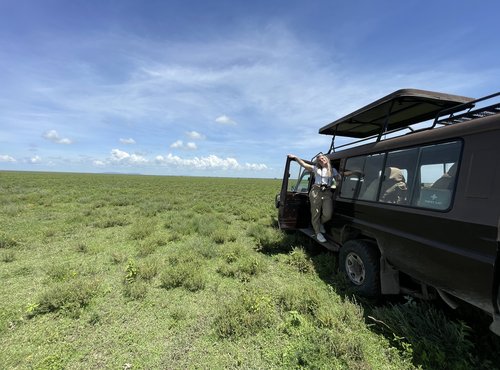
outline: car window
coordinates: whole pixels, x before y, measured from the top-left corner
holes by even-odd
[[[449,208],[452,200],[456,182],[458,167],[458,163],[462,145],[460,141],[456,141],[449,143],[444,143],[423,147],[421,157],[418,173],[419,177],[419,185],[415,190],[412,204],[420,207],[441,210],[445,210]]]
[[[305,171],[296,161],[291,161],[290,164],[289,174],[288,189],[286,189],[290,192],[297,192],[306,193],[308,192],[309,182],[311,176],[311,172]]]
[[[362,174],[366,159],[366,156],[359,157],[355,157],[347,159],[343,172],[347,175],[343,175],[341,187],[340,196],[344,198],[357,199],[362,185],[364,180]]]
[[[380,202],[398,204],[403,205],[408,204],[409,199],[409,195],[412,191],[411,186],[414,177],[416,165],[418,158],[419,148],[412,148],[408,149],[392,151],[388,153],[386,162],[384,168],[384,172],[382,177],[382,181],[378,199]]]
[[[451,205],[455,186],[458,163],[462,145],[461,141],[449,142],[391,151],[387,153],[379,153],[349,158],[345,162],[344,172],[350,174],[343,178],[340,195],[341,198],[375,201],[400,205],[408,205],[438,210],[447,210]]]

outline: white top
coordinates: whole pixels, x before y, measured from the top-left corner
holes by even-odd
[[[334,179],[334,178],[338,177],[339,174],[337,170],[333,167],[332,168],[332,176],[327,176],[328,169],[315,166],[314,165],[313,170],[313,171],[315,175],[315,185],[322,185],[331,186]]]

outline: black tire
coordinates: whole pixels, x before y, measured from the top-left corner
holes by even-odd
[[[339,270],[345,274],[354,291],[360,295],[368,297],[375,297],[380,295],[380,256],[377,246],[361,240],[350,240],[345,243],[340,250],[339,255]]]

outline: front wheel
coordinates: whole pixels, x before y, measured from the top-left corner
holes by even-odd
[[[367,242],[360,240],[350,240],[343,245],[339,253],[339,268],[341,272],[345,274],[354,290],[361,295],[369,297],[374,297],[380,295],[380,261],[379,252],[376,246]]]

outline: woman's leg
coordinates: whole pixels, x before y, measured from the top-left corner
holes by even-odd
[[[322,192],[322,206],[321,208],[322,210],[320,223],[323,224],[330,220],[332,218],[333,210],[333,200],[332,193],[330,190],[326,190]]]
[[[322,206],[323,202],[322,197],[322,191],[316,188],[311,188],[309,195],[311,210],[311,221],[315,234],[320,233],[320,229],[322,212]]]

